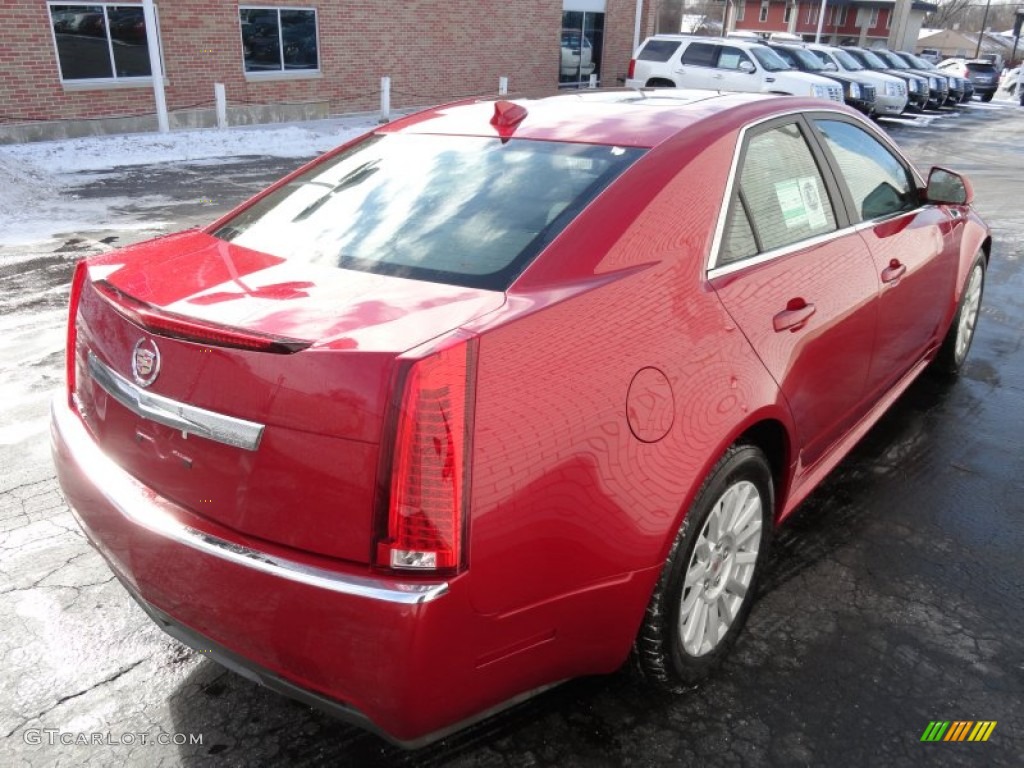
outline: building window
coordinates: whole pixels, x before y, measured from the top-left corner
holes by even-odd
[[[871,29],[877,27],[879,16],[879,9],[874,7],[871,11],[869,19],[868,28]]]
[[[736,10],[735,21],[743,21],[745,13],[746,0],[737,0],[735,4]]]
[[[891,29],[891,25],[892,17],[895,9],[891,9],[887,11],[886,18],[886,22],[885,29]]]
[[[83,5],[57,4],[48,4],[60,72],[61,81],[76,81],[99,80],[116,81],[151,77],[148,42],[142,6],[106,3]]]
[[[847,16],[848,6],[841,6],[838,11],[838,19],[836,23],[837,27],[844,27],[847,23]]]
[[[239,7],[245,73],[266,73],[319,70],[317,23],[316,9],[252,7]]]
[[[794,6],[791,2],[787,2],[784,11],[783,22],[787,24],[789,23],[791,19]]]
[[[766,22],[768,18],[768,14],[769,4],[768,0],[762,0],[760,10],[759,18],[759,22]]]

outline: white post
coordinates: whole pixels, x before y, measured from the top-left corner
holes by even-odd
[[[164,79],[160,54],[160,43],[157,28],[153,0],[143,0],[144,19],[154,93],[158,130],[162,133],[169,133],[169,123],[164,88]]]
[[[508,95],[508,90],[509,78],[506,76],[499,76],[498,95]]]
[[[227,128],[227,113],[226,92],[225,85],[221,83],[214,83],[215,94],[216,116],[216,121],[217,127],[222,129]]]
[[[391,79],[388,75],[381,78],[381,122],[390,122],[390,108]]]
[[[639,46],[640,42],[640,35],[643,6],[643,0],[636,0],[634,29],[632,53],[634,53]]]
[[[815,40],[816,45],[820,43],[823,24],[827,7],[827,0],[822,0],[822,2],[818,19]]]
[[[591,89],[597,89],[597,75],[592,73],[589,77],[589,83],[588,87]]]

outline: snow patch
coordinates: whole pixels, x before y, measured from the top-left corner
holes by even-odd
[[[111,135],[0,146],[0,246],[24,245],[52,240],[61,233],[144,230],[160,231],[166,224],[161,221],[134,221],[125,217],[118,207],[158,207],[162,201],[157,195],[139,199],[78,199],[72,194],[74,187],[115,174],[124,168],[163,163],[186,163],[213,166],[237,157],[264,156],[287,158],[314,157],[378,126],[375,118],[363,116],[284,125],[265,125],[156,134]]]

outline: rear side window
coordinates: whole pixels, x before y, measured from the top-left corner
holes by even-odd
[[[737,178],[717,262],[721,266],[754,255],[751,251],[766,252],[836,230],[837,225],[831,200],[822,176],[801,130],[796,124],[790,123],[754,135],[748,142]]]
[[[638,55],[636,59],[646,61],[667,62],[679,47],[680,41],[658,40],[652,40],[648,41]]]
[[[717,46],[713,44],[695,42],[690,44],[683,53],[682,58],[682,63],[695,66],[710,67],[715,66],[717,55]]]
[[[824,136],[827,147],[834,157],[853,199],[856,209],[862,220],[869,220],[911,210],[918,207],[918,193],[911,174],[904,164],[878,140],[859,127],[846,122],[831,120],[816,120],[815,124]]]
[[[386,134],[370,137],[346,151],[315,166],[238,214],[213,233],[216,237],[275,256],[322,265],[504,291],[516,276],[593,198],[644,153],[641,149],[556,142],[457,136]]]

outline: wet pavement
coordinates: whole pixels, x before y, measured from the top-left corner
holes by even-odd
[[[699,689],[679,698],[654,694],[627,673],[573,681],[427,749],[410,754],[236,676],[162,634],[130,599],[77,529],[57,490],[46,444],[46,402],[62,378],[63,315],[71,269],[77,257],[148,236],[146,221],[172,221],[175,228],[207,222],[297,163],[256,157],[223,164],[148,167],[85,182],[77,194],[139,199],[120,212],[140,225],[136,232],[69,233],[61,242],[0,250],[0,535],[0,762],[9,766],[81,765],[510,766],[708,766],[1021,765],[1024,743],[1024,293],[1024,111],[994,104],[929,121],[885,123],[888,130],[921,166],[937,162],[968,173],[975,184],[978,208],[993,227],[995,240],[982,315],[967,370],[958,382],[920,379],[779,533],[750,623],[719,675]],[[921,743],[921,735],[931,720],[990,720],[998,723],[986,743]]]

